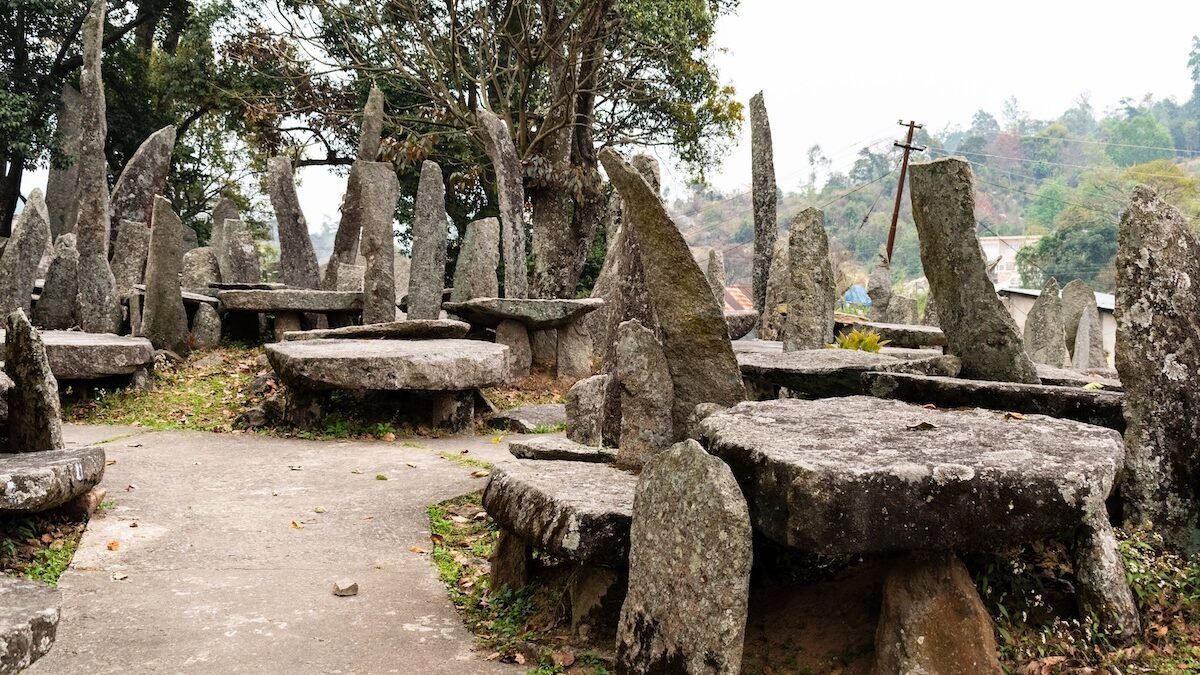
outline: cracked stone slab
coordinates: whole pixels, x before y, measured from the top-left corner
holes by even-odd
[[[99,483],[104,474],[105,462],[105,451],[97,446],[38,452],[0,455],[0,514],[27,514],[38,513],[66,503],[86,492]]]
[[[736,354],[743,377],[777,387],[786,387],[793,392],[809,397],[824,397],[845,396],[868,393],[861,376],[867,372],[899,372],[953,376],[958,374],[958,361],[956,357],[929,353],[918,359],[902,359],[887,355],[856,350],[832,349],[813,349],[787,352],[759,351],[746,351]]]
[[[550,428],[564,428],[566,424],[566,412],[564,404],[548,403],[550,404],[532,404],[506,410],[500,411],[490,416],[489,422],[491,426],[503,428],[522,433],[538,433]]]
[[[57,380],[88,380],[120,375],[128,375],[153,364],[154,351],[150,341],[144,338],[121,336],[111,334],[48,330],[41,333],[52,372]],[[4,340],[4,331],[0,331],[0,341]]]
[[[475,298],[464,302],[447,302],[443,304],[443,310],[475,325],[485,327],[494,327],[504,320],[513,320],[521,323],[531,330],[542,330],[564,326],[601,307],[605,301],[598,298],[572,299]]]
[[[1071,387],[1081,387],[1091,384],[1100,384],[1105,391],[1123,392],[1124,388],[1120,380],[1107,374],[1090,371],[1086,372],[1072,369],[1058,368],[1044,364],[1034,364],[1041,383],[1045,385]]]
[[[59,621],[62,601],[58,590],[42,583],[20,578],[0,576],[0,614],[0,672],[7,673],[20,672],[49,651],[55,640]]]
[[[483,507],[498,524],[548,554],[573,561],[625,567],[629,549],[629,533],[637,476],[605,464],[571,461],[517,461],[497,463],[483,492]]]
[[[292,341],[341,338],[350,339],[415,340],[428,339],[457,339],[465,337],[470,329],[470,325],[459,321],[438,319],[440,320],[407,320],[373,324],[349,326],[332,329],[317,329],[305,331],[289,331],[284,333],[284,341]]]
[[[1122,409],[1124,394],[1116,391],[1090,390],[1075,386],[1069,387],[966,379],[898,373],[866,373],[862,377],[867,391],[874,396],[922,404],[931,403],[940,407],[980,407],[1009,412],[1040,414],[1098,425],[1121,431],[1126,427]]]
[[[276,373],[288,384],[314,389],[408,390],[463,391],[495,385],[507,380],[507,347],[475,340],[369,340],[323,339],[275,343],[267,346],[267,356]]]
[[[837,321],[835,327],[835,335],[841,335],[856,329],[877,332],[883,340],[889,341],[889,347],[918,349],[933,347],[942,347],[946,345],[946,338],[941,329],[933,326],[874,322],[847,322]]]
[[[751,517],[759,530],[776,542],[819,553],[873,553],[915,550],[993,550],[998,546],[1072,534],[1090,516],[1101,514],[1125,455],[1120,435],[1111,429],[1041,416],[1013,419],[1000,412],[979,409],[941,410],[865,396],[811,401],[786,399],[740,404],[704,419],[699,426],[700,441],[715,455],[728,462],[750,504]]]
[[[253,290],[225,290],[217,292],[217,297],[226,310],[234,311],[273,312],[277,311],[290,312],[356,312],[362,309],[363,297],[361,292],[327,291],[289,288],[276,290],[257,289]]]
[[[581,444],[562,437],[543,437],[510,441],[509,450],[512,455],[520,459],[604,463],[614,463],[617,454],[612,449]]]

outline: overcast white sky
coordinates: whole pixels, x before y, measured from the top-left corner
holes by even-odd
[[[772,125],[779,187],[790,191],[807,181],[806,150],[819,142],[837,170],[848,168],[859,148],[871,142],[900,135],[897,119],[916,119],[935,131],[951,123],[965,125],[981,107],[998,116],[1004,100],[1012,95],[1036,119],[1057,116],[1086,91],[1098,112],[1114,106],[1122,97],[1173,96],[1183,102],[1192,92],[1186,64],[1193,34],[1200,34],[1200,0],[1142,0],[1138,2],[1015,0],[988,4],[945,0],[826,2],[812,3],[789,0],[742,0],[737,14],[721,19],[716,38],[721,78],[735,86],[743,103],[758,90],[764,91]],[[312,230],[317,230],[325,215],[336,219],[345,180],[318,168],[302,169],[300,199]],[[749,124],[739,145],[709,177],[715,186],[729,192],[749,185]],[[665,179],[679,187],[687,174],[665,161]],[[31,175],[26,190],[45,183],[44,171]]]

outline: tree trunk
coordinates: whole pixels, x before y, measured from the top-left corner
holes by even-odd
[[[7,237],[11,236],[12,223],[16,212],[17,203],[20,195],[20,188],[24,171],[24,157],[19,154],[15,154],[7,159],[7,170],[0,178],[0,236]]]

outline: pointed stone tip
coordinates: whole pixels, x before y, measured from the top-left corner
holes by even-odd
[[[8,331],[26,330],[30,331],[34,330],[25,312],[22,308],[17,308],[7,316],[6,321]]]

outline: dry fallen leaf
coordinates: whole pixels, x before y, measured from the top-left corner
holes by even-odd
[[[514,662],[520,665],[524,665],[526,660],[523,654],[519,653],[514,655]]]
[[[923,431],[937,429],[937,425],[924,421],[914,424],[908,425],[905,428],[910,431]]]
[[[396,440],[396,436],[393,432],[389,432],[381,435],[381,440],[388,442],[393,442]]]
[[[118,572],[114,572],[110,577],[115,581],[122,581],[128,579],[128,575],[124,573]]]
[[[120,542],[117,540],[113,540],[107,543],[107,550],[112,551],[117,551],[120,547]]]
[[[428,551],[420,547],[414,545],[410,547],[410,551],[417,554],[424,554],[428,553]]]
[[[491,443],[495,444],[499,444],[502,440],[502,436],[496,436],[491,439]]]
[[[1025,415],[1021,413],[1015,412],[1006,412],[1004,416],[1005,419],[1022,420],[1026,419]]]
[[[443,536],[435,533],[431,534],[430,538],[433,544],[435,545],[445,546],[445,540]]]
[[[314,508],[314,512],[319,514],[327,512],[326,511],[325,507],[321,506],[318,506]]]
[[[465,524],[470,522],[469,519],[462,516],[450,514],[450,520],[455,523],[460,524]]]
[[[470,476],[477,478],[482,478],[490,476],[490,470],[481,469],[473,472]]]
[[[113,459],[109,459],[105,461],[106,466],[110,466],[116,464],[117,460]]]
[[[552,655],[552,664],[557,667],[569,667],[575,663],[576,658],[574,653],[570,651],[564,651],[560,652],[557,652]]]
[[[291,524],[291,528],[294,529],[302,529],[303,525],[302,525],[298,522],[292,519]]]

